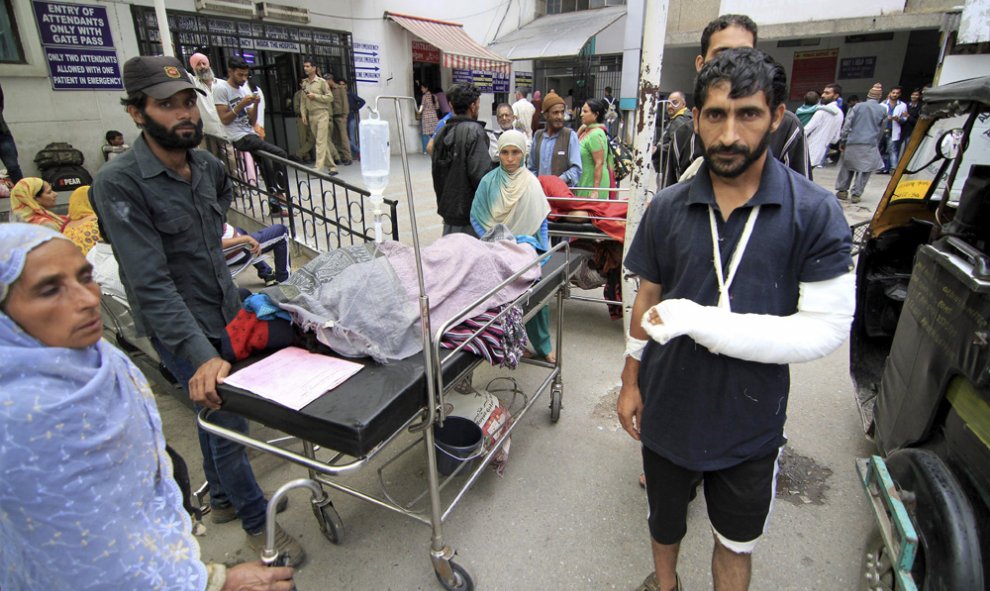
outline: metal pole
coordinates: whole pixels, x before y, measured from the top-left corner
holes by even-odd
[[[164,56],[173,56],[175,55],[169,28],[164,0],[154,0],[154,4],[157,22]]]
[[[655,173],[651,175],[649,147],[653,140],[656,112],[660,107],[659,98],[661,70],[667,23],[669,0],[646,0],[643,17],[643,37],[635,119],[633,150],[634,169],[631,175],[631,192],[628,208],[624,246],[623,260],[637,231],[648,201],[648,193],[652,193],[655,186]],[[624,329],[628,335],[631,312],[637,289],[636,282],[623,272],[622,288]]]
[[[440,505],[439,480],[436,467],[436,451],[434,445],[433,423],[436,419],[437,407],[442,399],[442,393],[437,391],[434,369],[440,365],[433,357],[428,297],[426,292],[415,208],[405,140],[401,101],[411,101],[415,106],[415,100],[411,97],[393,96],[377,96],[376,101],[376,112],[381,99],[391,99],[396,110],[397,130],[409,211],[420,293],[419,300],[421,319],[421,331],[427,390],[428,407],[424,435],[427,459],[427,474],[430,493],[432,534],[431,543],[431,556],[438,573],[444,576],[444,580],[452,580],[448,559],[453,551],[443,545],[442,526],[442,509]],[[444,417],[441,408],[440,423]]]

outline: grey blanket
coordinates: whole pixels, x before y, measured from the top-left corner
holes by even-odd
[[[293,316],[293,322],[304,330],[314,332],[319,340],[341,355],[352,357],[370,356],[379,362],[407,357],[422,350],[418,300],[419,290],[413,249],[390,240],[377,247],[373,244],[346,247],[322,254],[294,273],[286,283],[263,290],[274,302]],[[422,250],[425,283],[430,306],[431,327],[434,331],[474,300],[534,260],[537,255],[532,247],[507,240],[484,242],[463,234],[452,234],[444,237]],[[536,267],[472,310],[470,316],[512,301],[540,277],[540,267]]]

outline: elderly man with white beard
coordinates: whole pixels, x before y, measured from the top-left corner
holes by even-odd
[[[201,53],[194,53],[189,59],[189,64],[193,71],[189,78],[196,87],[204,92],[206,96],[205,100],[198,101],[205,135],[222,138],[226,137],[213,100],[213,85],[215,81],[215,76],[208,57]]]

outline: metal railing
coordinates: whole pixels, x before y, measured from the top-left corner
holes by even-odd
[[[326,252],[343,246],[374,241],[374,223],[368,191],[299,163],[262,151],[257,152],[253,155],[236,150],[230,142],[210,135],[207,143],[211,152],[226,165],[234,194],[232,208],[262,224],[282,223],[287,226],[291,238],[319,252]],[[381,223],[383,236],[398,241],[397,201],[385,198]],[[269,161],[275,170],[274,187],[267,187],[261,168],[260,157]],[[272,214],[272,202],[290,215],[282,216]]]
[[[858,255],[866,244],[868,237],[869,227],[872,219],[867,220],[850,225],[850,228],[852,236],[852,248],[851,255],[854,257]]]

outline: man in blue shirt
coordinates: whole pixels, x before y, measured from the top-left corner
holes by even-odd
[[[554,92],[550,92],[543,100],[542,108],[546,122],[544,130],[538,130],[533,137],[533,142],[527,162],[528,169],[538,176],[550,175],[559,176],[570,188],[576,185],[582,173],[582,167],[579,141],[576,132],[564,126],[565,121],[564,116],[566,108],[564,100]]]
[[[641,281],[635,301],[617,411],[624,429],[642,445],[655,569],[640,589],[668,591],[679,588],[676,572],[679,543],[686,532],[686,507],[701,482],[715,539],[712,567],[715,591],[749,589],[751,554],[767,523],[773,500],[778,454],[785,441],[783,433],[789,387],[788,363],[817,359],[840,346],[848,332],[855,304],[849,228],[834,197],[769,155],[770,136],[783,120],[786,80],[783,68],[764,53],[751,48],[726,49],[702,67],[695,85],[694,129],[702,143],[704,162],[695,178],[662,190],[649,206],[624,263]]]

